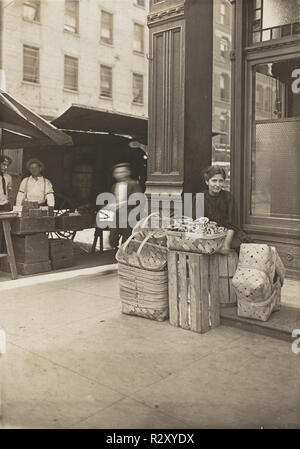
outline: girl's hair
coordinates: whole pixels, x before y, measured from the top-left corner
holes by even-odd
[[[222,167],[216,166],[210,166],[203,170],[203,172],[204,180],[207,182],[214,176],[218,174],[220,174],[223,178],[225,182],[226,177],[226,173],[224,169]]]

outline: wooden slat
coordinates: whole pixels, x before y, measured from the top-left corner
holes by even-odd
[[[18,278],[16,264],[13,247],[11,237],[11,228],[10,223],[7,219],[2,221],[3,227],[3,231],[5,239],[8,256],[8,261],[10,268],[11,276],[13,280]]]
[[[209,285],[210,293],[210,310],[211,328],[214,328],[220,325],[220,309],[219,286],[219,258],[217,254],[210,256],[209,261],[209,273],[210,287]]]
[[[169,320],[171,325],[179,327],[179,322],[178,299],[178,289],[177,266],[177,253],[174,251],[169,251],[168,256],[168,268],[169,290]]]
[[[232,284],[232,279],[229,279],[229,283],[230,299],[229,303],[232,305],[237,303],[237,296],[234,288]]]
[[[236,271],[238,263],[238,255],[235,251],[231,251],[228,256],[227,260],[228,266],[228,275],[231,279],[233,277]]]
[[[192,255],[192,253],[189,257],[189,264],[191,296],[190,314],[191,316],[191,330],[197,332],[201,332],[201,320],[200,297],[200,260],[198,255]]]
[[[199,259],[200,289],[200,332],[203,333],[207,332],[209,329],[209,270],[209,256],[205,255],[199,255]]]
[[[187,282],[187,256],[183,254],[179,254],[178,272],[179,296],[180,315],[181,323],[181,327],[184,329],[190,329],[188,311],[188,305]]]

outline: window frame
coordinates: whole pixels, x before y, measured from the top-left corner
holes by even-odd
[[[100,92],[99,96],[101,99],[110,100],[110,102],[113,98],[113,78],[114,80],[113,73],[113,66],[108,64],[100,63]],[[102,68],[109,69],[111,70],[111,96],[106,96],[101,93],[101,88]]]
[[[136,71],[133,71],[132,74],[132,104],[135,105],[140,106],[144,106],[145,104],[145,95],[144,91],[145,87],[145,75]],[[140,102],[134,101],[134,81],[135,77],[141,77],[143,83],[142,86],[142,102]]]
[[[141,5],[137,2],[140,0],[134,0],[134,5],[143,9],[146,9],[146,0],[141,0],[143,1],[143,5]]]
[[[136,54],[141,55],[145,55],[145,25],[135,20],[133,22],[133,52]],[[136,27],[139,27],[143,29],[142,49],[141,51],[134,48],[135,36],[135,31]]]
[[[41,0],[36,0],[36,3],[38,3],[38,20],[31,19],[28,17],[24,16],[24,9],[25,5],[26,5],[30,6],[31,2],[30,0],[24,1],[23,2],[23,19],[24,21],[37,24],[41,24]]]
[[[223,36],[221,37],[220,38],[220,56],[224,59],[228,59],[230,51],[230,42],[228,38],[224,36]],[[222,52],[222,43],[225,43],[227,50],[226,49],[223,56]]]
[[[22,56],[22,61],[23,65],[22,70],[22,82],[27,83],[29,83],[33,85],[39,85],[40,83],[40,47],[37,47],[37,46],[24,43],[23,44],[22,51],[23,49]],[[36,80],[37,81],[34,81],[29,79],[25,79],[25,48],[33,50],[37,50],[38,58],[37,57],[38,62],[38,66],[37,64],[38,70],[38,74]]]
[[[64,91],[75,93],[78,93],[79,91],[79,57],[68,54],[64,54],[64,78],[63,87]],[[76,83],[76,89],[71,88],[66,86],[66,58],[67,58],[78,61],[77,62],[77,66]]]
[[[64,32],[73,35],[78,36],[79,34],[79,26],[80,8],[80,4],[79,0],[65,0],[64,7]],[[76,11],[76,15],[75,19],[76,23],[76,27],[75,31],[72,31],[65,28],[67,24],[66,23],[66,11],[67,1],[72,1],[76,3],[77,4]]]
[[[100,13],[100,39],[99,39],[101,44],[104,45],[112,47],[114,46],[114,16],[115,14],[113,12],[106,9],[101,8]],[[103,13],[109,15],[111,18],[111,42],[106,42],[102,40],[102,19]]]

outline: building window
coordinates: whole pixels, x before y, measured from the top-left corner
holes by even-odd
[[[31,21],[38,22],[40,21],[40,0],[26,0],[25,2],[24,0],[23,11],[23,18]]]
[[[299,0],[252,0],[249,3],[251,7],[250,14],[250,19],[251,43],[254,44],[265,41],[276,40],[290,36],[295,37],[300,34],[300,22],[299,18],[300,12],[300,4]]]
[[[79,1],[77,0],[65,0],[65,17],[64,30],[73,33],[78,33],[79,29]]]
[[[112,98],[112,67],[101,65],[100,68],[100,96],[108,98]]]
[[[144,26],[136,23],[134,25],[134,51],[141,53],[144,53]]]
[[[102,43],[113,45],[113,14],[109,13],[105,11],[101,11],[101,26],[100,39]]]
[[[64,88],[70,90],[77,91],[78,89],[78,58],[73,57],[65,55],[64,60]]]
[[[144,91],[144,79],[143,75],[133,73],[133,103],[139,104],[143,104],[144,100],[143,89]]]
[[[34,83],[38,83],[39,81],[39,48],[34,47],[25,45],[23,47],[23,79],[24,81],[28,81]]]
[[[229,78],[228,74],[221,74],[220,79],[220,98],[225,101],[228,100],[229,100]]]
[[[256,105],[257,109],[262,110],[263,110],[264,104],[264,91],[263,86],[259,85],[257,85],[256,92]]]
[[[221,2],[220,7],[220,23],[223,25],[225,25],[226,11],[226,7],[225,3]]]
[[[228,39],[223,37],[220,41],[220,53],[221,57],[226,58],[228,57],[229,49],[229,43]]]
[[[139,6],[145,7],[145,0],[135,0],[135,4]]]

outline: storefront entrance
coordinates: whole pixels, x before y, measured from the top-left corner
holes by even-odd
[[[237,83],[234,92],[235,119],[238,126],[234,137],[235,147],[233,152],[235,180],[235,191],[239,191],[240,217],[241,225],[258,241],[265,241],[276,246],[281,255],[290,275],[300,277],[300,192],[299,188],[300,170],[300,93],[296,92],[297,69],[300,69],[299,45],[300,41],[300,2],[296,0],[245,0],[236,4],[236,56],[234,62],[234,76]],[[238,20],[243,26],[237,25]],[[241,99],[239,88],[242,93]]]

